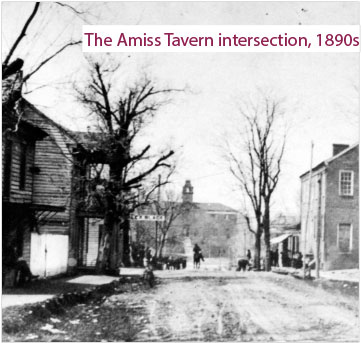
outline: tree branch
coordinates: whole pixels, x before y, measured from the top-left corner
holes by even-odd
[[[40,4],[40,2],[36,2],[33,10],[31,14],[27,20],[20,34],[14,43],[5,59],[3,63],[3,68],[5,65],[5,68],[8,64],[14,52],[23,38],[26,36],[26,32],[28,27],[34,18],[38,11]]]
[[[66,44],[61,48],[41,62],[33,71],[28,74],[23,78],[23,82],[25,82],[34,74],[46,64],[55,57],[68,47],[70,46],[77,45],[81,43],[81,41],[78,41],[74,42],[70,42]]]

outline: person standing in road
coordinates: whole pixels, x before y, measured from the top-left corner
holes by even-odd
[[[250,263],[251,257],[251,253],[250,249],[248,249],[247,254],[247,258]]]

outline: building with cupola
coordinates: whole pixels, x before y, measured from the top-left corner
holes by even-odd
[[[191,179],[186,181],[182,189],[182,213],[175,221],[169,231],[165,253],[184,253],[184,242],[187,237],[193,246],[196,242],[201,247],[205,257],[232,257],[240,252],[233,251],[234,242],[234,238],[238,233],[238,212],[234,209],[220,203],[214,203],[194,202],[193,198],[195,190],[191,183]]]

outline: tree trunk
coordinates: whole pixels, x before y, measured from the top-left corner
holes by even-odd
[[[104,228],[101,234],[101,238],[99,246],[98,255],[96,265],[96,272],[100,274],[105,272],[106,269],[108,264],[110,251],[110,236],[109,232],[105,229]]]
[[[130,244],[129,240],[130,224],[128,216],[124,219],[124,220],[121,226],[122,226],[123,238],[123,254],[122,258],[123,260],[123,264],[127,267],[129,267],[131,265],[130,254]]]
[[[166,235],[164,234],[162,234],[162,236],[160,244],[159,253],[159,257],[162,258],[162,255],[164,254],[162,254],[166,239]]]
[[[254,262],[254,266],[257,271],[260,271],[260,261],[261,243],[261,234],[260,225],[258,224],[259,228],[258,226],[257,231],[255,235],[255,245]]]
[[[119,254],[119,237],[118,230],[119,232],[119,227],[118,223],[114,223],[112,233],[112,238],[110,242],[110,260],[109,267],[111,271],[116,273],[118,276],[118,268],[120,267]]]
[[[263,220],[264,237],[265,247],[265,271],[269,271],[271,270],[270,251],[270,208],[269,201],[266,200],[265,204],[265,208]]]
[[[111,258],[112,254],[112,247],[115,245],[110,243],[114,241],[113,234],[115,224],[114,215],[113,211],[111,209],[112,207],[108,200],[107,204],[107,208],[106,213],[104,217],[104,225],[101,234],[101,238],[98,253],[96,265],[96,269],[97,273],[105,273],[110,267]]]

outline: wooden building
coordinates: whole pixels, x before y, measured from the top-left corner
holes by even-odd
[[[83,206],[89,199],[90,194],[86,179],[90,169],[89,165],[84,165],[84,153],[89,146],[82,147],[83,140],[77,133],[69,131],[51,119],[22,97],[22,60],[17,60],[3,72],[3,94],[2,98],[3,120],[2,126],[3,166],[2,180],[3,192],[3,265],[21,256],[26,260],[33,274],[45,277],[71,271],[75,267],[93,265],[98,252],[90,249],[92,239],[98,244],[98,236],[92,232],[92,224],[101,215]]]
[[[70,267],[76,266],[77,255],[74,243],[77,235],[76,220],[76,199],[78,162],[73,152],[78,144],[70,132],[52,120],[24,99],[22,102],[24,119],[40,128],[47,133],[47,137],[41,141],[37,142],[35,148],[35,163],[37,170],[33,179],[33,201],[44,208],[38,219],[39,234],[32,233],[30,243],[32,252],[30,259],[31,270],[40,275],[53,275],[68,271],[68,262]],[[62,211],[46,210],[49,205],[56,208],[62,208]]]
[[[8,106],[3,102],[3,173],[2,177],[3,187],[3,258],[16,240],[17,255],[21,255],[28,263],[32,272],[43,277],[63,273],[68,270],[68,264],[75,266],[76,262],[74,249],[70,237],[74,237],[76,228],[75,223],[74,177],[76,162],[72,152],[77,143],[69,132],[49,118],[23,98],[19,97],[15,106]]]

